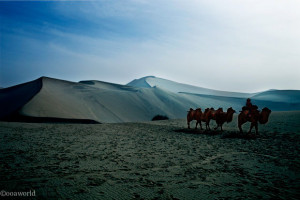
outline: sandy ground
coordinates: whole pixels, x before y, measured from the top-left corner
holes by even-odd
[[[270,122],[265,126],[259,126],[261,136],[256,139],[249,140],[226,136],[235,134],[237,130],[235,114],[233,123],[224,126],[224,133],[214,132],[190,131],[186,129],[186,123],[185,119],[138,123],[102,124],[85,125],[81,124],[41,124],[0,122],[0,190],[11,191],[24,191],[35,190],[37,199],[295,199],[299,198],[300,176],[299,144],[300,138],[300,112],[272,112]]]

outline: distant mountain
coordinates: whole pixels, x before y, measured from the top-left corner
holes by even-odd
[[[251,94],[225,92],[207,89],[178,83],[153,77],[147,77],[135,80],[126,85],[115,84],[111,83],[93,80],[82,81],[78,83],[45,77],[42,77],[33,81],[0,90],[0,120],[10,121],[63,122],[106,123],[125,122],[148,121],[152,119],[155,115],[163,115],[167,116],[171,119],[178,118],[185,118],[188,108],[195,108],[199,107],[203,109],[210,107],[218,108],[222,107],[225,109],[232,106],[238,112],[245,103],[245,97]],[[272,90],[253,95],[253,103],[259,106],[259,108],[268,107],[273,110],[300,110],[299,95],[299,91],[284,91]],[[235,97],[240,95],[244,97]]]

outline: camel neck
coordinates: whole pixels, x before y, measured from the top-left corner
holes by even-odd
[[[260,124],[265,124],[269,121],[268,120],[269,115],[267,113],[263,112],[260,114],[259,120]]]
[[[233,112],[229,112],[225,114],[227,115],[226,119],[227,117],[227,122],[231,122],[233,118]]]

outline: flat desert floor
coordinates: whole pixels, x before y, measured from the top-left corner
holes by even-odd
[[[203,131],[188,130],[185,119],[135,123],[105,124],[51,124],[0,122],[0,190],[9,191],[24,191],[35,190],[36,199],[297,199],[300,195],[300,162],[299,158],[300,126],[300,112],[272,112],[269,123],[265,125],[259,125],[260,135],[257,139],[248,139],[236,137],[237,129],[237,114],[232,123],[224,125],[224,131],[209,132]],[[248,129],[249,125],[245,125],[244,130]]]

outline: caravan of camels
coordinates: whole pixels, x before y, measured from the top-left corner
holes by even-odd
[[[217,125],[218,126],[213,129],[216,130],[220,127],[222,132],[223,128],[222,127],[225,122],[230,123],[233,119],[233,115],[236,111],[231,107],[227,109],[227,112],[224,112],[222,108],[216,110],[213,108],[206,108],[204,112],[202,112],[201,108],[194,109],[190,108],[187,115],[187,125],[190,130],[190,122],[196,119],[196,125],[195,129],[197,129],[198,124],[200,124],[200,129],[203,130],[201,122],[204,122],[206,126],[206,130],[210,130],[210,125],[209,125],[211,120],[215,120]],[[247,99],[246,106],[243,107],[238,116],[238,126],[240,133],[243,133],[242,125],[247,122],[251,122],[250,130],[247,132],[250,133],[254,126],[257,135],[258,133],[258,122],[261,124],[267,124],[271,110],[266,107],[259,111],[257,106],[252,104],[250,99]]]

